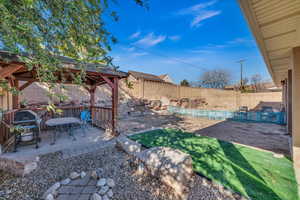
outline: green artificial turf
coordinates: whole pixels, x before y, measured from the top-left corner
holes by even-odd
[[[288,158],[277,158],[273,157],[272,153],[258,150],[240,145],[235,144],[204,136],[195,136],[194,134],[183,132],[179,130],[169,129],[161,129],[130,136],[130,138],[137,141],[147,147],[164,146],[175,148],[192,155],[194,171],[214,181],[219,183],[232,190],[252,199],[259,200],[298,200],[297,185],[294,174],[292,163]]]

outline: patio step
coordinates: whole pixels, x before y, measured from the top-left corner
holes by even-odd
[[[63,159],[66,159],[77,156],[84,154],[90,153],[96,151],[100,149],[106,148],[115,144],[115,140],[114,139],[110,141],[100,142],[90,145],[83,146],[75,148],[62,150],[62,155]]]

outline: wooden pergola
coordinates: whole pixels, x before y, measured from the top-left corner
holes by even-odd
[[[91,109],[95,104],[95,95],[96,87],[104,84],[108,84],[110,86],[112,95],[111,120],[111,124],[112,132],[116,134],[117,117],[118,109],[118,81],[123,78],[127,77],[127,73],[119,71],[114,70],[106,66],[99,64],[90,64],[86,64],[86,77],[84,81],[85,85],[85,89],[89,92],[90,96],[90,103]],[[10,86],[18,88],[20,92],[35,82],[40,82],[36,75],[36,68],[29,70],[27,66],[22,62],[21,63],[20,58],[17,54],[12,54],[6,51],[0,51],[0,80],[7,79],[10,85]],[[54,74],[57,78],[57,83],[72,84],[75,75],[81,72],[79,68],[78,64],[75,60],[65,57],[58,57],[62,64],[63,68]],[[18,95],[14,95],[12,99],[12,105],[13,109],[19,109],[19,99]],[[25,81],[25,84],[20,85],[19,81]],[[92,113],[92,119],[93,117],[93,111]]]

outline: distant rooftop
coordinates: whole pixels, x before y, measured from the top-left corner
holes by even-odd
[[[155,75],[141,72],[133,71],[128,71],[128,74],[130,74],[134,77],[138,79],[143,79],[153,81],[162,82],[166,82],[159,76]]]

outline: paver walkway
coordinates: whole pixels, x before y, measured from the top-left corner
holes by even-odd
[[[66,185],[62,185],[58,190],[58,195],[57,200],[88,200],[90,199],[92,194],[93,194],[99,190],[96,186],[96,180],[91,178],[88,174],[84,178],[80,178],[75,180],[73,180],[68,184]]]
[[[110,200],[113,196],[113,187],[116,185],[113,179],[108,177],[104,179],[103,173],[102,175],[103,171],[102,167],[87,173],[83,171],[80,173],[72,172],[69,177],[65,179],[60,182],[58,182],[53,185],[44,193],[43,198],[47,200],[87,200],[94,199],[101,200],[99,199]]]

